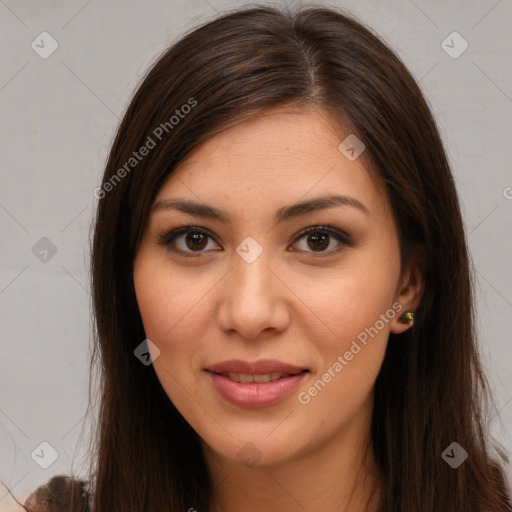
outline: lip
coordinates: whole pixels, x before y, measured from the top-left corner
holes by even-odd
[[[264,359],[257,361],[251,362],[235,359],[218,363],[207,367],[206,370],[213,373],[221,373],[228,372],[252,374],[263,374],[275,372],[290,374],[299,374],[308,368],[295,366],[273,359]]]
[[[265,383],[245,383],[235,382],[224,376],[208,371],[206,372],[211,379],[215,388],[224,399],[237,406],[242,407],[263,407],[272,405],[277,403],[293,392],[307,375],[306,371],[293,375]]]

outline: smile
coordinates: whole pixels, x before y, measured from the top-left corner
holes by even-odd
[[[274,372],[262,374],[250,374],[234,372],[215,373],[210,371],[206,371],[213,388],[223,400],[238,407],[247,408],[251,408],[266,407],[277,404],[295,391],[308,374],[308,370],[304,370],[298,373],[292,374],[278,372]]]
[[[263,374],[253,374],[230,372],[224,372],[219,375],[227,378],[232,381],[246,384],[255,382],[256,383],[265,383],[278,380],[282,378],[290,377],[292,374],[283,373],[279,372],[275,372]]]

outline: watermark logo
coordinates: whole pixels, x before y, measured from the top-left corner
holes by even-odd
[[[247,442],[237,453],[237,457],[245,466],[252,467],[261,459],[262,455],[261,451],[251,442]]]
[[[49,442],[43,441],[32,451],[31,456],[32,458],[41,468],[46,469],[52,465],[57,459],[59,455],[57,451],[53,447]]]
[[[252,263],[262,254],[263,250],[262,246],[252,237],[248,236],[240,243],[236,250],[240,257],[249,264]]]
[[[46,237],[42,237],[32,248],[32,252],[42,263],[46,263],[50,261],[54,257],[57,252],[57,247],[51,240]]]
[[[447,36],[442,42],[441,47],[452,59],[456,59],[459,57],[468,49],[469,45],[467,41],[462,37],[460,33],[454,31]]]
[[[449,465],[454,469],[457,469],[468,457],[468,453],[457,442],[453,442],[442,452],[441,456],[445,462]]]
[[[157,345],[150,340],[146,338],[143,342],[138,345],[134,351],[135,356],[146,366],[150,365],[158,358],[160,354],[160,350]]]
[[[59,45],[57,41],[47,32],[43,31],[32,41],[31,46],[34,51],[43,59],[49,58],[57,49]]]
[[[354,161],[365,151],[365,145],[355,134],[351,134],[341,142],[338,147],[339,151],[350,161]]]

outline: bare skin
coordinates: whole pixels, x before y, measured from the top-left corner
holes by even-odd
[[[213,478],[214,490],[210,512],[333,511],[376,511],[381,483],[369,445],[374,383],[382,362],[390,332],[401,333],[410,327],[399,320],[399,311],[415,310],[420,302],[423,285],[420,272],[412,264],[401,273],[397,231],[386,193],[370,175],[361,157],[351,162],[337,147],[350,132],[340,133],[317,111],[272,110],[227,130],[202,145],[180,165],[159,190],[155,201],[182,198],[212,206],[230,216],[229,222],[164,208],[152,213],[136,257],[134,275],[137,298],[147,337],[161,350],[153,367],[169,398],[202,439],[205,459]],[[212,385],[206,366],[233,358],[254,361],[266,358],[276,359],[309,370],[297,390],[274,405],[242,408],[225,400]],[[345,204],[316,210],[275,223],[275,213],[285,205],[335,194],[352,198]],[[209,231],[200,248],[189,238],[198,230],[182,234],[167,246],[157,244],[158,237],[186,223]],[[329,225],[343,234],[343,242],[328,234],[320,245],[314,233],[297,237],[304,228]],[[236,250],[249,235],[263,252],[249,264]],[[377,332],[356,350],[353,344],[365,330],[373,326]],[[334,368],[339,356],[346,362],[340,371]],[[325,385],[315,392],[310,390],[320,378]]]

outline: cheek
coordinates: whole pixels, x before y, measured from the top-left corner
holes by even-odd
[[[328,296],[322,296],[317,303],[330,330],[328,335],[318,335],[313,337],[319,363],[311,377],[299,391],[296,398],[310,417],[315,416],[325,417],[326,410],[330,411],[324,426],[327,431],[334,431],[351,418],[367,403],[384,357],[390,328],[390,321],[398,313],[392,308],[393,294],[393,287],[379,280],[377,275],[360,273],[338,281],[329,291]]]
[[[389,334],[389,320],[385,315],[394,316],[389,299],[389,295],[373,287],[373,282],[364,283],[348,281],[337,296],[342,298],[325,302],[323,311],[329,312],[325,321],[332,332],[327,336],[317,336],[315,344],[319,357],[319,363],[315,377],[322,380],[315,388],[323,391],[323,383],[330,387],[317,404],[342,400],[349,410],[351,404],[361,403],[370,390],[383,360]],[[316,390],[311,390],[313,397]]]
[[[199,357],[205,332],[209,332],[204,324],[208,317],[204,309],[205,300],[200,300],[205,293],[204,284],[201,279],[187,279],[178,272],[173,272],[171,277],[169,270],[162,265],[158,272],[158,265],[149,265],[134,272],[134,279],[138,304],[146,336],[160,349],[160,354],[153,362],[153,368],[162,386],[169,398],[183,415],[193,414],[194,406],[189,397],[197,395],[195,373],[200,364]]]
[[[321,413],[328,404],[344,404],[335,417],[341,421],[351,416],[369,397],[384,357],[390,329],[390,322],[399,313],[393,308],[396,284],[400,270],[399,253],[391,243],[389,246],[381,245],[378,252],[373,246],[358,252],[357,257],[352,260],[347,259],[347,265],[332,279],[322,285],[321,292],[315,295],[315,303],[310,309],[321,312],[320,316],[330,330],[322,329],[323,335],[311,333],[317,353],[319,362],[314,375],[301,390],[298,400],[312,414]]]
[[[155,360],[154,367],[163,384],[166,379],[163,369],[181,380],[189,380],[189,376],[198,370],[203,362],[201,358],[206,336],[211,332],[211,319],[212,313],[209,307],[208,295],[218,283],[218,278],[207,272],[202,273],[198,267],[177,271],[171,267],[165,257],[147,259],[135,267],[134,278],[137,300],[146,335],[160,350],[160,356]]]
[[[394,298],[396,283],[399,273],[399,264],[392,258],[388,259],[389,264],[384,264],[372,256],[367,258],[360,254],[355,262],[346,267],[326,283],[322,283],[321,289],[314,294],[309,294],[312,310],[320,313],[319,315],[329,329],[330,335],[316,338],[323,343],[326,350],[330,345],[333,350],[342,350],[367,329],[377,324],[378,331],[383,330],[382,336],[385,340],[389,331],[389,317],[382,326],[381,315],[388,313],[393,318],[395,314],[392,308]]]

